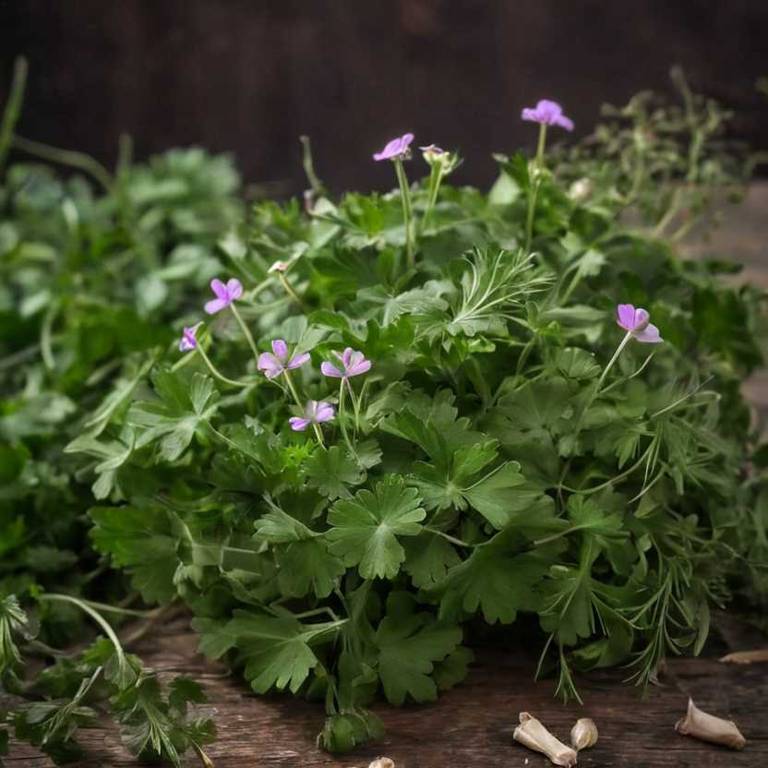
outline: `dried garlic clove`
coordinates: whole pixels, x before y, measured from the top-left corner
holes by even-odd
[[[564,768],[571,768],[577,764],[577,753],[572,749],[561,742],[545,728],[541,722],[526,712],[521,712],[519,716],[520,723],[515,729],[513,736],[515,740],[532,750],[545,754],[554,765]]]
[[[747,664],[764,662],[768,662],[768,649],[760,649],[762,650],[741,651],[730,653],[720,658],[719,661],[724,663]]]
[[[577,752],[593,747],[598,742],[598,731],[596,725],[592,719],[588,718],[579,718],[571,729],[570,738],[571,744]]]
[[[722,745],[738,750],[742,749],[746,745],[746,740],[734,722],[717,717],[702,711],[694,703],[689,697],[687,714],[676,723],[675,728],[678,733],[705,741]]]
[[[387,757],[379,757],[370,763],[368,768],[395,768],[395,764],[393,760]]]

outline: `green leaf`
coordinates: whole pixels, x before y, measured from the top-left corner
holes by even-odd
[[[339,498],[347,499],[352,495],[348,487],[360,484],[365,479],[365,474],[361,471],[353,458],[339,446],[332,446],[327,450],[317,450],[304,465],[309,485],[314,488],[322,495],[332,500]]]
[[[437,685],[431,677],[435,663],[443,660],[456,649],[462,639],[462,630],[457,626],[442,626],[434,621],[429,614],[415,614],[407,601],[400,600],[396,592],[388,600],[387,614],[376,631],[375,642],[378,649],[378,669],[385,695],[390,703],[401,705],[409,697],[418,702],[434,701],[437,696]]]
[[[441,594],[440,617],[449,620],[459,620],[464,613],[470,615],[480,610],[488,623],[513,623],[519,610],[536,610],[537,600],[534,589],[541,581],[556,550],[540,547],[536,552],[520,553],[520,537],[515,532],[508,530],[497,533],[488,541],[476,547],[467,559],[450,570],[444,582],[439,589]]]
[[[275,617],[236,609],[231,620],[224,625],[212,620],[197,620],[193,627],[202,634],[200,648],[206,655],[217,658],[231,648],[237,648],[239,661],[245,664],[245,676],[256,693],[265,693],[272,688],[280,690],[287,688],[295,694],[319,662],[310,645],[331,641],[345,622],[341,621],[309,625],[303,625],[291,616]]]
[[[284,551],[277,554],[278,572],[278,584],[283,595],[290,597],[302,597],[311,592],[319,598],[326,598],[332,591],[345,571],[343,563],[329,552],[326,543],[320,539],[310,539],[290,543]]]
[[[413,584],[418,588],[427,589],[433,587],[444,579],[448,570],[462,561],[453,546],[443,537],[425,530],[415,537],[406,540],[404,544],[406,555],[404,570],[411,576]]]
[[[419,524],[426,516],[418,493],[415,489],[406,487],[402,477],[391,475],[387,479],[378,482],[373,491],[361,490],[350,500],[340,500],[335,503],[328,514],[328,522],[332,526],[326,535],[331,544],[331,552],[341,558],[346,566],[357,566],[362,577],[367,579],[380,578],[394,578],[406,556],[397,536],[416,536],[422,528]]]
[[[147,602],[167,602],[175,596],[174,575],[179,562],[177,554],[177,540],[171,519],[164,509],[157,507],[95,507],[88,511],[94,525],[91,535],[95,548],[102,553],[111,555],[115,565],[127,567],[135,586]]]

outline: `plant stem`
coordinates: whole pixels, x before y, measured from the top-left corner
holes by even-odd
[[[420,231],[425,231],[437,200],[439,189],[443,175],[443,167],[441,163],[437,162],[432,165],[430,175],[428,191],[428,197],[427,204],[423,218],[420,225]]]
[[[108,191],[112,191],[114,182],[110,172],[100,163],[95,159],[83,153],[62,149],[15,135],[12,139],[12,147],[45,160],[78,169],[88,174]]]
[[[599,393],[602,385],[607,375],[619,357],[623,350],[632,338],[632,332],[628,331],[618,346],[616,350],[603,371],[597,383],[597,386],[594,394],[589,403],[590,404]]]
[[[301,299],[295,291],[288,280],[284,273],[278,273],[278,278],[287,294],[292,300],[296,302],[300,309],[303,309],[303,303]]]
[[[358,460],[357,452],[352,444],[348,435],[344,421],[344,413],[345,391],[344,386],[345,378],[342,378],[340,382],[339,395],[339,401],[338,418],[341,432],[345,442],[352,456],[356,460]]]
[[[360,401],[356,396],[348,378],[342,378],[342,384],[345,380],[349,391],[355,417],[355,434],[357,435],[360,429],[359,419],[360,407]]]
[[[259,353],[252,335],[235,305],[235,303],[233,302],[229,305],[251,349],[255,359],[258,364]]]
[[[243,387],[251,386],[248,383],[235,380],[229,378],[220,373],[203,349],[202,345],[199,342],[195,348],[214,377],[220,381],[230,386]]]
[[[112,643],[114,647],[119,667],[123,667],[126,663],[125,654],[121,643],[116,633],[109,623],[95,610],[84,600],[68,595],[54,593],[42,594],[38,599],[43,601],[66,602],[74,605],[90,616],[101,628]]]
[[[540,124],[537,151],[534,166],[535,177],[532,182],[527,216],[526,227],[525,254],[529,253],[532,239],[536,204],[544,168],[544,157],[546,142],[546,132],[547,128],[546,124]]]
[[[401,159],[397,158],[394,162],[398,182],[400,188],[406,240],[406,253],[407,263],[409,267],[413,267],[415,263],[413,244],[412,219],[412,208],[409,185],[403,164]]]
[[[12,142],[14,129],[21,113],[28,69],[26,58],[19,57],[15,60],[13,77],[8,100],[0,124],[0,169],[1,171]]]

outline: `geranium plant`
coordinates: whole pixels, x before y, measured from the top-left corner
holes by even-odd
[[[726,287],[717,280],[721,264],[683,260],[652,225],[622,215],[655,181],[653,174],[603,174],[604,154],[547,152],[547,130],[573,125],[556,103],[544,100],[521,116],[541,124],[536,156],[499,156],[500,177],[489,193],[446,183],[459,157],[428,143],[414,159],[409,132],[389,142],[373,159],[395,165],[397,191],[328,197],[313,170],[307,203],[258,203],[245,223],[221,235],[220,254],[226,265],[210,284],[214,297],[175,318],[176,339],[94,431],[86,424],[67,450],[81,453],[99,503],[89,510],[93,546],[126,571],[147,605],[184,601],[207,656],[227,659],[259,694],[279,689],[324,701],[327,715],[319,743],[342,752],[382,732],[368,706],[379,695],[394,704],[429,701],[464,678],[471,659],[471,629],[477,623],[512,625],[523,612],[537,616],[542,642],[540,675],[555,670],[555,690],[564,697],[578,697],[573,671],[627,663],[637,683],[652,682],[665,655],[701,648],[708,634],[710,605],[724,603],[734,587],[760,600],[766,554],[759,464],[739,383],[761,360],[755,329],[763,297],[755,289]],[[679,152],[684,151],[691,122],[657,115],[675,124]],[[725,174],[695,183],[736,182]],[[709,158],[706,140],[693,164]]]

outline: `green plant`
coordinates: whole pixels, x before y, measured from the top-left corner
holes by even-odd
[[[501,157],[502,175],[490,194],[442,185],[434,204],[432,174],[427,182],[406,187],[402,167],[410,139],[392,141],[400,193],[318,198],[307,214],[294,202],[257,204],[247,226],[222,242],[237,280],[218,286],[209,324],[190,313],[180,358],[160,361],[126,407],[114,415],[98,442],[121,456],[119,468],[109,467],[110,504],[92,509],[94,546],[129,571],[148,602],[182,598],[194,612],[202,650],[212,658],[228,657],[258,693],[281,688],[325,701],[328,717],[319,742],[341,752],[381,732],[367,706],[379,690],[391,702],[428,701],[463,678],[471,653],[462,640],[471,621],[511,624],[521,612],[537,613],[544,638],[541,666],[559,668],[558,693],[578,697],[571,672],[630,661],[636,682],[650,682],[666,654],[700,650],[708,632],[710,604],[722,604],[746,563],[758,582],[766,551],[748,551],[762,522],[752,513],[760,480],[745,476],[752,452],[748,410],[737,389],[742,378],[762,361],[754,329],[763,297],[755,289],[726,287],[717,280],[722,264],[682,261],[657,224],[652,232],[621,222],[628,203],[621,176],[595,174],[589,194],[567,194],[560,180],[606,164],[615,150],[556,155],[560,162]],[[724,178],[707,176],[699,166],[712,162],[704,131],[701,148],[687,156],[686,190],[707,197]],[[615,323],[615,305],[623,300],[647,307],[666,341],[658,347],[642,312],[623,338]],[[633,194],[649,199],[658,178],[642,175]],[[668,184],[680,178],[677,151],[669,153]],[[689,125],[678,120],[667,128],[681,144]],[[614,141],[623,147],[634,133],[621,130]],[[630,110],[638,131],[646,117]],[[107,473],[94,466],[98,488]]]

